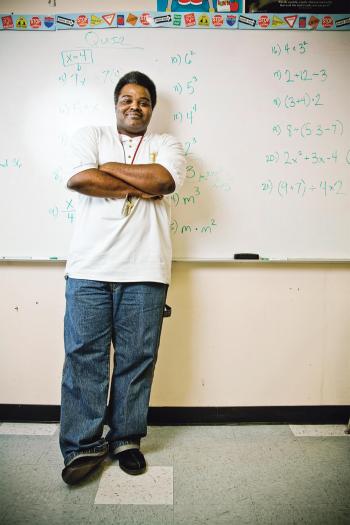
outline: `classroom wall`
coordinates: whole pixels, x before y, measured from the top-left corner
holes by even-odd
[[[173,307],[173,316],[165,321],[152,398],[152,406],[256,406],[295,405],[349,404],[350,279],[348,265],[284,265],[173,263],[173,279],[167,302]],[[0,267],[0,304],[1,332],[0,403],[37,404],[59,404],[60,377],[63,360],[62,334],[64,309],[64,265],[59,263],[2,263]]]
[[[350,355],[348,347],[350,339],[350,273],[348,264],[265,264],[189,263],[175,262],[168,300],[173,309],[173,316],[165,321],[151,402],[152,406],[254,406],[350,404]],[[63,263],[7,263],[0,263],[0,346],[1,356],[0,379],[0,403],[55,405],[60,403],[60,378],[63,361],[64,267]],[[72,10],[71,2],[57,0],[55,8],[50,8],[45,0],[0,1],[0,12],[63,12]],[[79,1],[74,2],[74,11],[124,10],[130,7],[130,1]],[[133,9],[153,9],[155,1],[132,2]]]

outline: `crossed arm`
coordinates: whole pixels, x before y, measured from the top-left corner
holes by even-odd
[[[67,186],[70,189],[89,196],[109,198],[123,198],[128,195],[148,199],[156,199],[173,192],[175,188],[175,182],[168,170],[161,165],[156,163],[131,165],[122,163],[110,162],[101,165],[97,168],[93,168],[82,171],[72,176],[69,180]]]

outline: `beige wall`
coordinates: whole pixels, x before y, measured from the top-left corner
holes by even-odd
[[[350,327],[350,274],[348,265],[228,264],[178,263],[173,264],[173,280],[168,299],[173,309],[173,317],[165,320],[152,398],[152,406],[254,406],[350,404],[350,359],[349,355]],[[62,325],[64,310],[64,266],[60,263],[1,263],[0,268],[0,334],[1,348],[0,403],[31,404],[59,404],[60,377],[63,360]]]
[[[152,398],[152,406],[252,406],[350,404],[350,324],[350,278],[349,265],[331,264],[228,264],[174,263],[172,284],[168,302],[173,306],[173,317],[165,321]],[[0,348],[1,356],[0,379],[0,403],[29,404],[60,404],[60,377],[63,360],[64,266],[59,263],[7,263],[0,263]],[[22,0],[10,1],[0,0],[0,11],[36,12],[72,11],[72,2],[58,0],[56,9],[49,8],[46,0]],[[95,11],[129,8],[131,1],[74,1],[74,10]],[[156,1],[132,1],[133,9],[153,9]]]

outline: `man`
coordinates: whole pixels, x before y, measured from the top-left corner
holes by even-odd
[[[120,79],[114,91],[117,127],[92,127],[79,130],[73,140],[74,165],[68,188],[79,193],[76,223],[66,270],[65,359],[62,382],[60,447],[64,458],[63,480],[69,484],[78,483],[95,469],[109,452],[119,460],[120,467],[129,474],[140,474],[146,470],[146,462],[139,448],[141,438],[146,435],[149,398],[160,337],[164,309],[171,268],[170,202],[166,196],[179,187],[184,179],[184,155],[182,145],[171,136],[151,134],[147,130],[156,101],[156,88],[151,79],[139,72],[130,72]],[[109,353],[111,341],[114,348],[114,364],[111,383],[108,414],[106,409],[109,386]],[[104,421],[108,423],[110,429],[106,437],[102,437]]]

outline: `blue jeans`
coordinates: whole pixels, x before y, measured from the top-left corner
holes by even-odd
[[[151,387],[160,339],[164,308],[168,285],[153,282],[125,283],[114,283],[68,278],[66,284],[66,307],[64,332],[65,344],[65,358],[62,381],[60,445],[66,466],[79,456],[92,455],[103,455],[109,450],[114,453],[130,447],[138,447],[140,440],[147,432],[147,417]],[[109,409],[107,405],[109,384],[110,346],[112,341],[114,349],[114,364],[110,390]],[[109,424],[110,430],[105,439],[102,436],[104,423]]]

